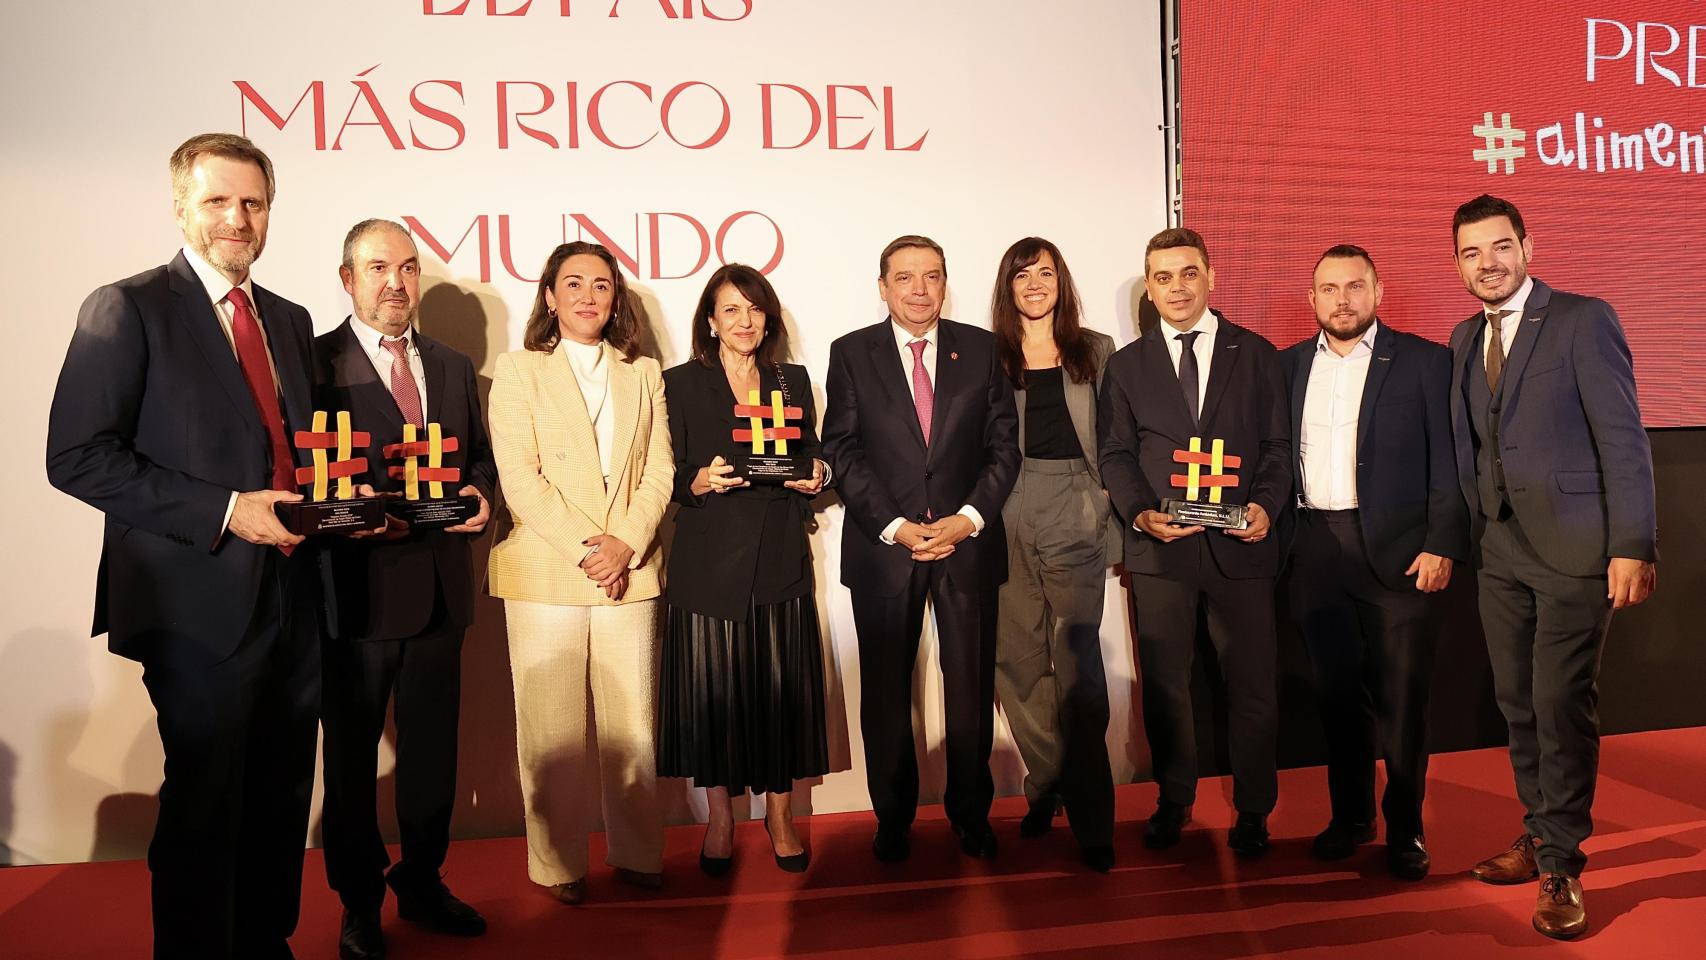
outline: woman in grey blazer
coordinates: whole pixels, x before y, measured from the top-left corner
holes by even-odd
[[[1086,864],[1104,873],[1112,867],[1113,783],[1105,741],[1109,707],[1099,639],[1107,565],[1119,557],[1120,533],[1097,467],[1097,392],[1106,361],[1114,347],[1111,337],[1079,326],[1079,299],[1061,251],[1048,240],[1032,237],[1015,242],[1002,257],[992,296],[992,323],[1003,368],[1015,388],[1023,463],[1018,480],[1002,511],[1008,539],[1009,577],[999,592],[996,684],[1000,702],[1027,769],[1025,789],[1030,808],[1021,825],[1021,836],[1036,837],[1050,830],[1056,811],[1063,805]]]

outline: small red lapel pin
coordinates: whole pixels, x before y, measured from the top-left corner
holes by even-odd
[[[958,360],[958,352],[950,352],[950,360]]]

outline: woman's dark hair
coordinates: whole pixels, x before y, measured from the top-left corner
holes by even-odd
[[[1092,382],[1096,373],[1092,345],[1080,326],[1080,301],[1069,269],[1059,249],[1050,241],[1037,237],[1027,237],[1013,244],[1003,255],[991,297],[992,324],[1003,369],[1017,390],[1024,388],[1023,320],[1013,293],[1013,280],[1022,270],[1034,265],[1045,251],[1053,258],[1057,279],[1058,298],[1054,310],[1053,335],[1065,373],[1076,383]]]
[[[564,263],[571,257],[585,254],[597,256],[605,262],[613,278],[613,292],[610,315],[602,331],[602,337],[629,363],[638,355],[638,323],[636,313],[630,309],[628,288],[615,256],[604,245],[583,241],[575,241],[557,246],[550,254],[542,270],[534,303],[524,331],[524,347],[529,350],[551,353],[560,341],[559,321],[547,304],[546,292],[553,287]]]
[[[755,268],[744,264],[725,264],[711,275],[702,293],[693,316],[691,339],[691,357],[707,367],[719,365],[718,340],[711,335],[710,320],[715,310],[718,293],[724,284],[732,285],[751,303],[759,307],[765,316],[764,335],[755,352],[755,359],[761,365],[772,366],[788,358],[788,344],[779,299],[767,278]]]

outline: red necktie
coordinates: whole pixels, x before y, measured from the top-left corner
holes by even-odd
[[[422,428],[425,424],[419,392],[407,358],[407,338],[390,339],[382,338],[381,343],[393,356],[390,373],[390,388],[397,406],[405,421]]]
[[[923,352],[929,342],[925,339],[916,339],[907,344],[913,354],[912,377],[915,406],[924,441],[928,447],[930,440],[934,401],[933,386],[923,360]]]
[[[232,333],[239,363],[257,412],[270,440],[272,489],[295,493],[294,461],[287,439],[265,344],[251,308],[249,298],[241,288],[232,288],[226,299],[233,307]]]

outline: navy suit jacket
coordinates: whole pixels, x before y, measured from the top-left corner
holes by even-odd
[[[827,400],[821,433],[825,458],[832,467],[845,512],[840,581],[850,588],[892,598],[903,593],[915,563],[906,547],[881,543],[880,532],[897,517],[924,523],[927,514],[945,518],[969,503],[982,517],[986,526],[976,538],[968,537],[944,561],[949,579],[967,592],[1000,585],[1007,577],[1007,544],[1000,512],[1017,478],[1021,458],[1017,441],[1017,415],[1012,388],[999,364],[994,336],[989,331],[944,319],[939,321],[931,443],[926,447],[889,319],[839,337],[831,346],[826,386]]]
[[[271,482],[270,442],[233,351],[199,279],[181,252],[168,264],[100,288],[84,301],[54,395],[49,421],[46,466],[51,484],[106,514],[92,635],[108,632],[112,652],[140,660],[159,642],[189,642],[217,660],[233,652],[251,620],[269,547],[257,546],[221,530],[232,492],[268,489]],[[287,433],[309,425],[311,319],[303,308],[252,284],[254,303],[272,354]],[[294,597],[298,578],[312,584],[312,543],[303,543],[284,564],[287,596]],[[296,452],[299,466],[309,463],[305,452]]]
[[[1221,317],[1198,427],[1193,425],[1164,338],[1172,329],[1164,325],[1114,352],[1105,371],[1099,411],[1101,477],[1125,528],[1125,566],[1129,572],[1166,576],[1184,573],[1176,565],[1198,563],[1198,547],[1184,539],[1165,544],[1131,527],[1141,511],[1158,508],[1163,497],[1183,497],[1185,492],[1172,486],[1170,477],[1186,468],[1172,459],[1175,450],[1187,449],[1192,436],[1225,441],[1225,453],[1241,457],[1241,465],[1229,471],[1241,478],[1237,486],[1222,489],[1225,504],[1259,503],[1276,525],[1291,497],[1292,475],[1284,385],[1274,347],[1266,339]],[[1223,576],[1240,579],[1277,576],[1279,559],[1276,535],[1252,544],[1211,529],[1195,536],[1207,537],[1208,548]]]
[[[1598,299],[1555,290],[1536,278],[1503,370],[1503,400],[1498,433],[1510,507],[1542,560],[1561,573],[1574,576],[1602,575],[1610,557],[1657,560],[1656,508],[1650,447],[1638,407],[1631,355],[1620,324],[1610,305]],[[1484,312],[1479,311],[1459,324],[1452,334],[1453,376],[1450,396],[1459,482],[1472,519],[1472,542],[1478,544],[1485,525],[1478,494],[1475,456],[1464,387],[1468,376],[1485,376],[1483,345]]]
[[[1420,551],[1463,561],[1468,557],[1468,515],[1456,474],[1450,415],[1451,354],[1444,346],[1379,323],[1358,412],[1355,467],[1358,515],[1370,563],[1377,578],[1392,590],[1413,587],[1414,579],[1403,574]],[[1318,333],[1281,352],[1290,401],[1292,461],[1300,496],[1303,488],[1301,441],[1305,398],[1319,338]]]
[[[472,535],[432,530],[416,532],[397,540],[328,538],[324,561],[327,619],[331,637],[356,640],[388,640],[412,637],[427,628],[435,604],[434,585],[441,587],[450,622],[465,627],[473,621]],[[402,462],[384,459],[383,447],[402,442],[402,419],[387,382],[382,381],[350,325],[357,320],[349,319],[313,342],[316,410],[350,412],[353,429],[370,433],[370,445],[354,454],[368,458],[368,472],[354,479],[383,492],[403,490],[403,481],[389,478],[388,467]],[[440,423],[444,435],[457,437],[459,450],[444,455],[444,465],[462,470],[461,481],[445,484],[444,495],[453,496],[465,485],[472,485],[492,504],[497,472],[481,412],[473,364],[464,354],[414,331],[426,382],[427,423]]]

